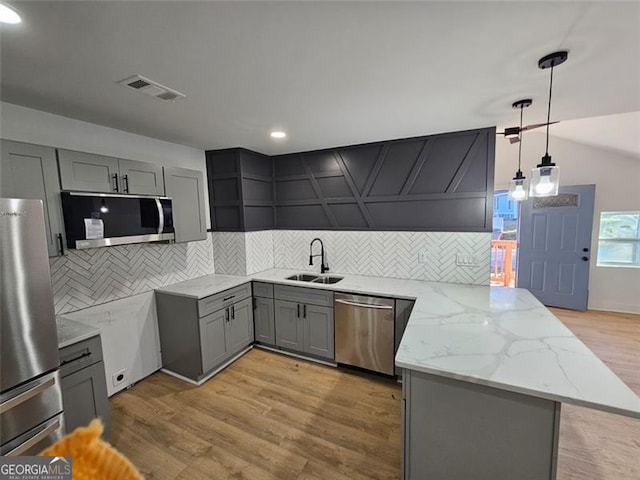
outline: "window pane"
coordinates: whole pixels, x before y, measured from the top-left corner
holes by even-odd
[[[609,239],[618,238],[623,239],[636,238],[640,238],[640,212],[601,212],[600,227],[599,237]]]
[[[599,243],[598,254],[598,265],[605,263],[613,263],[634,264],[634,254],[637,243],[635,242],[625,242],[601,240]]]

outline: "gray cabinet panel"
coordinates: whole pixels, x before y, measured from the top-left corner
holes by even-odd
[[[334,312],[333,308],[310,305],[303,305],[303,318],[304,330],[303,349],[305,353],[334,360]]]
[[[46,147],[17,142],[2,140],[0,147],[2,151],[0,167],[0,196],[7,198],[21,198],[42,200],[44,209],[45,227],[49,257],[61,255],[66,246],[64,237],[64,233],[55,149]]]
[[[228,333],[228,329],[226,325],[229,320],[229,313],[227,309],[223,309],[199,319],[200,327],[200,346],[202,354],[202,365],[203,373],[205,373],[222,363],[230,354],[230,343],[227,337]]]
[[[248,346],[253,342],[254,338],[253,306],[251,297],[236,303],[227,309],[230,310],[230,319],[227,325],[228,331],[229,350],[231,354],[235,354]]]
[[[173,198],[173,212],[176,242],[183,242],[199,240],[205,240],[207,235],[206,228],[204,185],[204,180],[202,172],[193,170],[165,167],[164,171],[166,196]]]
[[[105,376],[103,362],[99,362],[61,378],[63,404],[64,408],[65,424],[67,432],[72,432],[75,428],[85,426],[96,417],[101,418],[105,428],[104,433],[105,439],[110,437],[110,418]]]
[[[122,186],[122,191],[126,193],[144,195],[158,195],[163,196],[165,192],[162,166],[145,162],[130,160],[119,159],[119,169]]]
[[[275,285],[274,295],[276,299],[286,300],[294,302],[323,306],[333,306],[333,291],[314,288],[310,288],[296,287],[284,285]]]
[[[110,157],[89,153],[58,149],[58,157],[60,172],[61,185],[63,190],[87,191],[100,192],[109,192],[122,191],[122,186],[118,184],[116,189],[117,176],[119,171],[117,158]]]
[[[235,303],[251,296],[251,284],[247,283],[238,287],[235,287],[197,301],[198,303],[198,311],[200,318],[225,307],[230,306]]]
[[[532,480],[554,480],[556,471],[555,464],[560,410],[559,405],[552,401],[414,371],[405,371],[403,386],[403,396],[406,402],[403,416],[404,442],[404,480],[442,479],[453,480],[484,480],[507,479]]]
[[[273,284],[266,283],[262,282],[253,282],[253,295],[258,297],[273,298],[274,294],[274,288]]]
[[[299,351],[303,351],[303,324],[298,313],[301,308],[299,304],[292,302],[280,300],[275,300],[275,319],[276,345],[293,350]]]
[[[255,340],[258,342],[269,345],[276,345],[275,331],[274,300],[270,298],[254,297],[254,326]]]

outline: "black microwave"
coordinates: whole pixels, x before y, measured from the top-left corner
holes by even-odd
[[[82,249],[135,243],[169,241],[175,240],[172,205],[171,198],[165,197],[107,194],[76,192],[61,192],[65,231],[68,248]]]

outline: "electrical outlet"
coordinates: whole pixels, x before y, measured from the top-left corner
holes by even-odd
[[[456,266],[471,267],[478,266],[478,260],[476,256],[474,255],[461,254],[457,254],[456,257]]]
[[[112,375],[112,383],[114,388],[116,388],[126,383],[127,381],[127,371],[126,369],[122,369]]]

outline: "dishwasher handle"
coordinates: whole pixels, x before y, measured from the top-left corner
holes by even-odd
[[[374,304],[360,303],[342,299],[335,299],[335,303],[339,303],[357,307],[377,309],[386,310],[393,310],[394,307],[390,305],[380,305]]]

